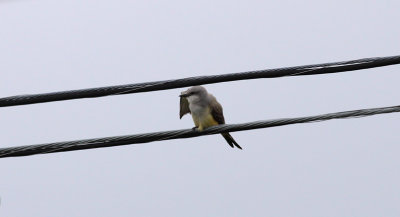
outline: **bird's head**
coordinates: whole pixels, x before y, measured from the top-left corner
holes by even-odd
[[[197,101],[198,100],[202,99],[207,96],[208,92],[207,91],[204,87],[200,86],[193,86],[187,90],[180,93],[179,97],[183,97],[187,98],[189,102]]]

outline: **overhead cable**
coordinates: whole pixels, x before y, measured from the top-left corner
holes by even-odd
[[[198,85],[249,79],[268,78],[274,78],[288,76],[313,75],[320,74],[334,73],[386,66],[389,65],[400,64],[400,56],[390,56],[386,57],[381,57],[369,58],[347,61],[310,65],[270,69],[226,74],[205,76],[191,77],[180,79],[169,80],[150,82],[122,85],[103,87],[75,90],[38,94],[20,95],[0,98],[0,107],[4,107],[58,101],[69,100],[83,98],[90,98],[144,92],[163,90]]]
[[[145,143],[163,140],[169,140],[174,139],[195,137],[214,134],[247,130],[280,126],[293,124],[314,122],[335,119],[362,117],[387,113],[400,112],[400,105],[398,106],[356,110],[343,112],[331,113],[313,116],[267,120],[238,124],[221,125],[208,128],[201,132],[190,129],[177,130],[130,135],[110,137],[80,140],[61,142],[33,145],[13,147],[3,148],[0,149],[0,158],[23,156],[59,152],[73,151],[78,150],[100,148],[124,145],[141,143]]]

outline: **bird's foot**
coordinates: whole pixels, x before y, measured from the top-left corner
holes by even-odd
[[[197,131],[198,129],[198,127],[193,127],[192,129],[193,131]]]

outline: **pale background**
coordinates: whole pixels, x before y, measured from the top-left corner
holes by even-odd
[[[210,216],[337,217],[400,216],[400,139],[399,130],[400,114],[386,114],[372,117],[332,121],[231,133],[244,150],[231,149],[219,135],[100,149],[0,159],[0,217],[34,216],[38,217],[105,216]],[[169,79],[347,60],[369,57],[400,55],[400,1],[337,0],[332,1],[188,1],[20,0],[0,1],[0,97]],[[178,118],[178,95],[183,89],[12,107],[0,108],[0,147],[14,146],[188,128],[194,126],[190,117]],[[399,105],[400,65],[374,69],[328,75],[252,80],[206,85],[224,107],[226,122],[236,123],[275,118],[292,117],[366,108]]]

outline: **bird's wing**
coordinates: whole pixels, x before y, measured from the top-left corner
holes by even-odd
[[[211,114],[215,121],[219,123],[217,124],[225,124],[225,123],[223,112],[223,108],[222,107],[215,98],[215,97],[211,95],[212,99],[211,98],[210,104]]]
[[[180,97],[180,120],[185,114],[190,113],[189,104],[188,99],[187,101],[186,97]]]

